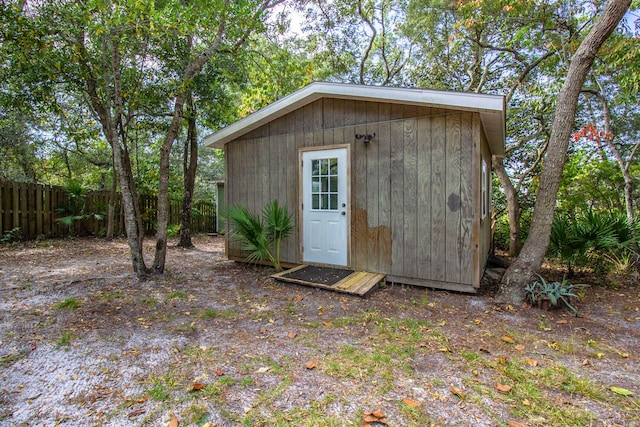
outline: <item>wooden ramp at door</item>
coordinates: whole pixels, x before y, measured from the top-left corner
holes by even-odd
[[[373,273],[307,265],[301,265],[289,270],[274,274],[270,276],[279,281],[320,288],[353,295],[364,296],[368,293],[385,278],[384,274]]]

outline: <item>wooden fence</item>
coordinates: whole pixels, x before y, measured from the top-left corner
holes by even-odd
[[[74,222],[72,226],[68,226],[59,221],[60,216],[59,209],[70,204],[69,196],[63,187],[35,184],[0,181],[0,237],[8,232],[19,228],[21,237],[25,239],[34,239],[38,237],[62,237],[70,234],[79,235],[104,235],[107,226],[106,215],[108,205],[109,191],[89,191],[84,198],[84,214],[101,213],[105,219],[99,220],[94,217]],[[216,232],[216,211],[214,203],[200,202],[192,205],[192,232]],[[139,199],[145,232],[150,235],[155,233],[157,206],[157,196],[141,195]],[[124,218],[120,195],[118,195],[114,223],[114,235],[125,235]],[[182,202],[175,201],[170,203],[169,225],[180,225]]]

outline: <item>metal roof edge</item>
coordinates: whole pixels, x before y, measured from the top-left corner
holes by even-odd
[[[496,113],[500,113],[501,123],[496,125],[505,129],[505,97],[501,95],[494,95],[436,90],[379,86],[358,85],[339,83],[315,82],[304,87],[241,119],[204,138],[204,143],[208,146],[216,148],[223,148],[226,143],[292,111],[323,97],[329,97],[369,101],[416,104],[488,113],[483,115],[496,117]],[[499,144],[504,145],[504,130],[501,137],[496,135],[503,142],[495,141]]]

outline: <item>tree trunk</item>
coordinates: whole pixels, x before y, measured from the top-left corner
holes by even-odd
[[[509,250],[508,255],[511,257],[517,257],[521,248],[521,241],[520,237],[521,231],[520,221],[521,213],[517,192],[506,172],[502,158],[496,158],[493,159],[493,168],[501,183],[506,198],[509,224]]]
[[[107,221],[106,240],[112,240],[114,236],[115,209],[116,205],[117,189],[117,175],[114,167],[113,173],[111,189],[109,196],[108,205]]]
[[[564,84],[557,98],[557,105],[548,149],[546,155],[529,235],[517,259],[509,268],[503,277],[496,296],[496,302],[518,304],[523,301],[524,286],[533,280],[541,265],[548,247],[557,194],[561,180],[571,134],[575,119],[576,107],[580,92],[598,50],[615,29],[629,7],[632,0],[608,0],[600,17],[578,48],[571,61]]]
[[[156,247],[153,268],[153,272],[157,274],[163,274],[165,266],[167,247],[167,232],[169,212],[169,204],[168,193],[169,181],[170,151],[179,131],[181,122],[183,115],[183,110],[186,94],[183,92],[176,96],[173,118],[160,150],[160,169],[158,193]]]
[[[184,174],[184,192],[182,208],[180,235],[180,241],[178,246],[186,248],[194,248],[191,238],[191,210],[197,165],[198,149],[196,119],[196,113],[192,99],[189,99],[190,114],[188,118],[188,130],[184,148],[183,166]]]

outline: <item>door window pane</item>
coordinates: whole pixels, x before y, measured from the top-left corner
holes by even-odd
[[[338,158],[327,158],[325,159],[315,159],[311,161],[311,187],[312,209],[317,210],[338,210]]]

